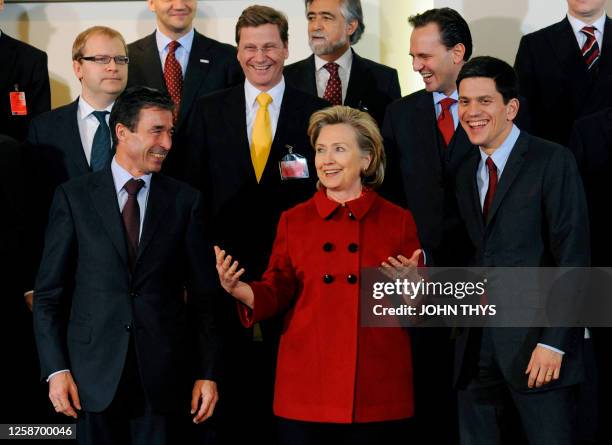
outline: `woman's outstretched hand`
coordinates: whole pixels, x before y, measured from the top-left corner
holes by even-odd
[[[232,257],[222,250],[218,246],[214,246],[214,250],[216,258],[216,267],[219,277],[221,285],[225,291],[250,308],[253,309],[254,295],[252,289],[247,283],[240,281],[240,278],[246,270],[243,268],[238,269],[239,265],[237,261],[232,262]]]

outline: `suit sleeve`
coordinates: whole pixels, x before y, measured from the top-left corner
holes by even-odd
[[[397,70],[393,69],[390,72],[390,76],[388,90],[388,94],[392,101],[399,99],[401,96],[401,89],[398,75]]]
[[[385,178],[379,192],[384,198],[402,207],[406,208],[407,205],[403,185],[400,166],[399,155],[400,148],[395,137],[393,117],[394,107],[388,106],[386,110],[382,131],[382,135],[384,140],[384,150],[386,159],[385,168]]]
[[[66,334],[67,321],[65,317],[66,310],[69,304],[69,296],[67,290],[74,274],[74,258],[76,254],[76,241],[75,228],[69,202],[63,187],[59,187],[56,192],[51,207],[43,254],[36,281],[35,288],[33,311],[34,330],[41,368],[41,377],[44,379],[53,372],[63,369],[69,369],[70,365],[67,351]]]
[[[588,216],[586,200],[581,179],[574,159],[569,150],[564,148],[553,155],[545,172],[544,183],[544,211],[548,229],[549,244],[557,265],[561,267],[588,267],[590,263],[590,249]],[[568,328],[554,327],[543,329],[540,342],[566,352],[572,351],[583,330],[579,328]],[[571,283],[563,287],[563,292],[571,292],[572,297],[577,299],[575,306],[579,307],[585,295],[584,283],[578,278],[574,278]]]
[[[190,320],[194,329],[195,341],[197,350],[196,354],[195,375],[196,379],[218,380],[220,367],[219,362],[219,347],[220,343],[214,315],[214,300],[222,297],[215,267],[213,250],[206,237],[208,231],[205,226],[201,194],[198,192],[191,210],[190,219],[185,238],[185,248],[187,253],[189,269],[186,283],[189,297],[187,303],[189,308],[188,312],[194,318]]]
[[[241,321],[245,327],[250,327],[256,322],[272,317],[286,309],[290,304],[295,296],[299,286],[295,271],[290,258],[288,250],[289,232],[287,215],[283,213],[279,222],[271,256],[267,269],[263,276],[261,281],[249,283],[254,291],[254,305],[252,310],[237,302]]]
[[[520,42],[515,61],[514,67],[518,77],[519,83],[519,88],[522,106],[517,117],[517,122],[522,129],[528,131],[536,128],[538,123],[534,121],[537,114],[537,72],[530,49],[529,38],[524,36]]]
[[[28,111],[31,116],[35,116],[51,109],[50,83],[49,79],[47,61],[47,54],[43,52],[37,59],[32,68],[33,77],[32,78],[30,97],[26,97],[26,102],[28,106]]]

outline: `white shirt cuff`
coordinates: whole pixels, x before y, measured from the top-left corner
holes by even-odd
[[[565,352],[556,348],[542,343],[538,343],[538,345],[563,355],[565,354]]]
[[[57,374],[65,372],[70,372],[70,370],[68,369],[62,369],[64,370],[59,370],[49,375],[46,381],[49,382],[51,378]]]

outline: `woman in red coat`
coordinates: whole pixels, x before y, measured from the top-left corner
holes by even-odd
[[[360,270],[365,267],[417,266],[420,253],[415,224],[410,212],[387,202],[373,191],[384,178],[384,155],[382,139],[375,122],[368,114],[348,107],[336,106],[314,113],[310,120],[309,137],[316,151],[315,162],[320,188],[313,198],[287,211],[281,216],[268,268],[261,281],[248,284],[238,280],[245,270],[216,246],[217,267],[222,286],[239,301],[239,310],[242,322],[246,326],[281,313],[285,315],[278,356],[273,410],[278,417],[281,443],[393,443],[393,437],[405,431],[406,423],[400,420],[413,416],[413,397],[410,337],[407,330],[399,328],[368,328],[360,326]]]

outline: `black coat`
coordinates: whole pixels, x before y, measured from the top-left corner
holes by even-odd
[[[438,130],[432,94],[424,90],[420,90],[393,103],[388,107],[383,128],[383,134],[387,156],[387,170],[381,194],[394,202],[410,209],[415,219],[421,243],[426,252],[428,264],[451,266],[464,265],[469,253],[469,241],[458,212],[455,196],[455,173],[467,155],[475,150],[462,127],[458,125],[448,147],[444,149],[444,143]]]
[[[213,256],[204,237],[200,194],[192,188],[170,178],[153,174],[136,264],[132,274],[128,266],[126,241],[111,170],[108,168],[68,182],[58,188],[52,205],[44,252],[36,283],[34,305],[34,326],[43,379],[56,370],[70,369],[77,385],[82,406],[85,411],[99,412],[107,408],[113,398],[125,364],[130,336],[133,336],[143,388],[150,404],[158,413],[184,408],[189,400],[189,385],[196,379],[216,379],[216,340],[209,305],[218,285]],[[185,285],[190,295],[187,305],[182,294]],[[67,308],[70,314],[69,320],[63,317]]]
[[[476,173],[481,157],[479,150],[474,150],[458,171],[456,192],[459,208],[475,251],[470,265],[489,267],[587,267],[590,263],[588,217],[584,192],[575,161],[569,150],[554,143],[521,132],[503,171],[485,224],[483,219],[476,179]],[[540,328],[536,327],[522,328],[490,328],[498,364],[507,382],[518,390],[527,390],[527,377],[524,373],[533,350],[538,342],[557,348],[565,352],[559,380],[545,386],[544,390],[577,383],[583,377],[582,340],[584,329],[559,327]],[[478,343],[470,340],[473,329],[466,329],[457,340],[455,378],[459,385],[467,383],[474,368],[473,358],[477,358]]]
[[[531,121],[530,131],[535,135],[567,146],[572,127],[576,119],[612,105],[612,20],[606,17],[602,50],[598,64],[598,70],[589,72],[583,59],[575,36],[567,17],[560,22],[522,37],[516,57],[515,66],[519,79],[521,95],[527,99]]]
[[[32,118],[43,112],[50,110],[51,106],[49,77],[47,66],[47,57],[46,53],[25,43],[14,39],[2,32],[0,36],[0,54],[2,54],[2,63],[0,67],[0,134],[8,135],[20,141],[25,140],[28,130],[28,125]],[[19,91],[25,92],[27,111],[28,115],[12,115],[9,97],[9,93],[14,91],[17,84]]]
[[[364,111],[368,111],[381,127],[382,125],[386,107],[393,101],[400,98],[401,94],[397,71],[396,69],[389,67],[361,57],[352,50],[353,56],[349,81],[344,105]],[[314,54],[307,58],[287,66],[284,71],[285,78],[288,84],[309,94],[317,96]]]

